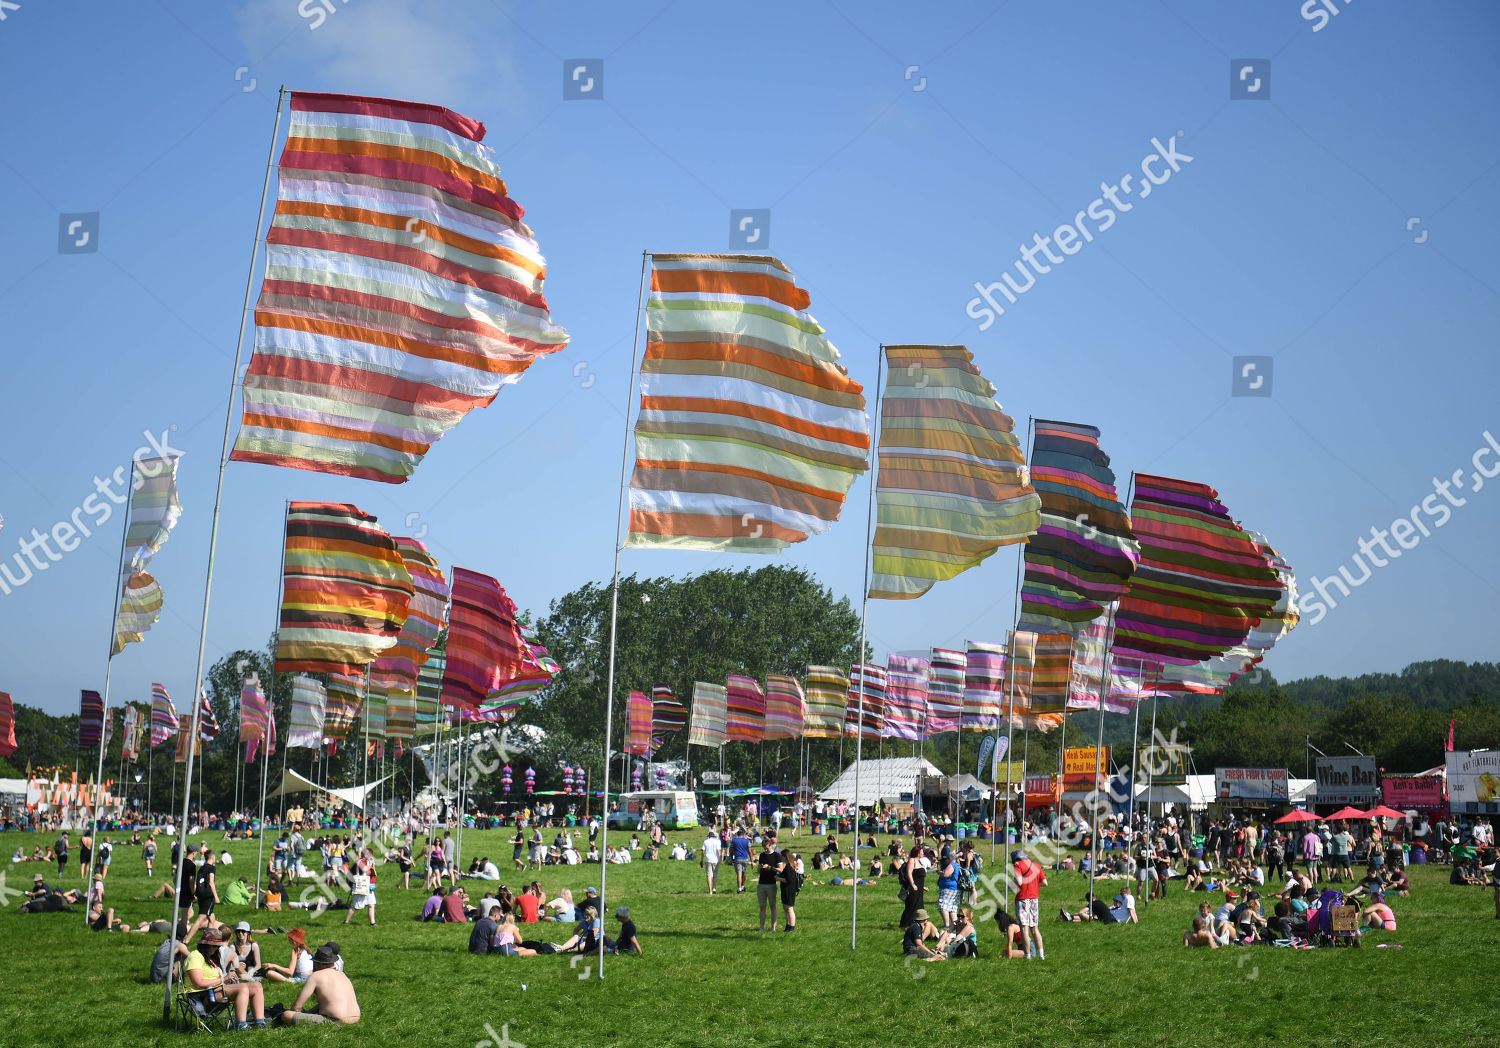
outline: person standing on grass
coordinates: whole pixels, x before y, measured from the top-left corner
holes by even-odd
[[[1018,886],[1016,895],[1017,915],[1021,925],[1028,958],[1045,959],[1044,945],[1039,923],[1039,898],[1040,888],[1048,884],[1044,869],[1018,849],[1011,852],[1014,873]],[[1036,941],[1034,949],[1031,942],[1033,935]]]
[[[58,877],[62,876],[66,873],[69,851],[69,833],[65,830],[54,844],[53,849],[58,866]]]
[[[945,844],[940,854],[938,869],[939,909],[944,928],[950,928],[956,923],[959,906],[958,869],[950,847]]]
[[[376,872],[372,854],[369,849],[364,849],[359,856],[352,872],[350,900],[343,923],[348,925],[355,911],[367,907],[369,914],[369,923],[373,928],[376,924],[376,894],[375,890]]]
[[[773,847],[773,838],[768,835],[762,838],[762,853],[757,857],[758,877],[757,894],[760,916],[760,931],[765,932],[766,926],[767,906],[770,910],[770,931],[776,932],[778,909],[778,885],[780,876],[785,868],[785,863],[780,853],[776,852]]]
[[[737,894],[744,893],[746,889],[746,874],[750,860],[750,853],[751,841],[742,825],[737,825],[730,843],[730,857],[735,869],[737,882]]]
[[[702,848],[707,887],[710,895],[716,894],[716,883],[721,854],[721,847],[718,835],[711,830],[706,833]]]
[[[789,848],[780,853],[783,863],[781,871],[778,875],[781,902],[784,910],[784,919],[783,926],[785,932],[793,932],[796,926],[795,905],[797,896],[801,889],[804,877],[797,867],[797,860]]]

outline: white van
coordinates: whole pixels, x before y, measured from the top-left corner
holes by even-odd
[[[619,810],[608,813],[607,824],[610,829],[636,829],[641,826],[643,814],[651,813],[666,830],[688,829],[699,825],[695,794],[685,791],[636,791],[618,795]]]

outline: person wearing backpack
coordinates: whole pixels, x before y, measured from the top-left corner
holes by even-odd
[[[939,908],[944,928],[950,928],[956,923],[959,906],[959,887],[958,868],[955,862],[950,848],[945,844],[940,854],[938,865]]]

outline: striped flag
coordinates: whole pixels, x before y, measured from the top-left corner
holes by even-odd
[[[627,546],[772,553],[826,530],[838,519],[851,484],[868,466],[869,432],[862,387],[838,364],[839,354],[807,309],[810,299],[784,264],[768,255],[653,255],[650,294],[647,305],[648,340],[641,375],[641,406],[635,429],[637,459],[630,485],[630,513]]]
[[[286,744],[287,748],[318,748],[322,741],[326,709],[328,704],[328,692],[322,684],[305,674],[300,674],[293,678],[290,708],[290,725]]]
[[[331,673],[362,673],[366,665],[395,645],[403,629],[414,589],[412,580],[394,540],[378,525],[375,517],[349,504],[292,502],[287,513],[281,618],[275,670],[279,672]]]
[[[176,763],[183,763],[188,759],[190,746],[192,755],[195,759],[202,756],[201,740],[193,738],[191,717],[184,716],[180,719],[176,738],[175,759]]]
[[[363,705],[365,684],[362,677],[345,674],[330,674],[325,689],[326,695],[320,740],[322,744],[338,743],[347,739],[353,731]]]
[[[518,623],[516,607],[496,579],[467,569],[454,568],[450,614],[442,692],[442,704],[473,711],[483,706],[504,685],[530,672],[529,648]]]
[[[767,676],[764,741],[799,738],[803,734],[807,708],[806,700],[802,686],[795,677],[775,674]]]
[[[995,387],[974,367],[972,355],[964,346],[886,346],[888,373],[882,406],[877,494],[877,528],[873,542],[874,568],[869,597],[911,600],[927,592],[936,582],[952,578],[982,562],[1003,545],[1020,542],[1035,533],[1040,522],[1040,500],[1027,480],[1023,454],[1011,419],[994,399]]]
[[[727,739],[727,690],[725,686],[702,682],[695,682],[694,686],[688,744],[716,748],[723,746]]]
[[[624,752],[634,756],[649,756],[651,752],[652,703],[650,698],[640,691],[634,690],[629,692],[627,706],[627,731]]]
[[[122,751],[122,760],[134,761],[138,755],[140,739],[140,725],[141,717],[140,710],[133,704],[126,703],[123,724]]]
[[[665,686],[656,686],[652,693],[652,745],[654,749],[659,750],[668,736],[682,730],[688,724],[688,712],[686,707],[676,699],[670,688]]]
[[[100,694],[96,691],[86,689],[81,691],[81,700],[78,738],[80,748],[91,748],[100,745],[103,731],[105,710],[104,702]]]
[[[504,385],[515,382],[537,357],[564,348],[568,336],[552,323],[542,290],[546,265],[518,204],[511,200],[481,123],[437,106],[357,96],[295,92],[290,131],[280,163],[277,207],[267,238],[267,272],[256,310],[255,350],[243,384],[244,416],[232,458],[395,483],[412,473],[428,449],[472,409],[489,405]]]
[[[13,702],[10,693],[0,692],[0,757],[7,757],[14,753],[18,745],[15,734],[15,718]]]
[[[885,726],[887,677],[886,669],[870,664],[858,664],[850,668],[850,686],[844,732],[851,737],[861,734],[864,738],[877,739],[881,737]]]
[[[965,652],[933,648],[931,655],[931,678],[929,682],[926,733],[930,736],[959,730],[963,705],[967,659]]]
[[[240,699],[240,742],[245,745],[245,763],[253,762],[258,746],[267,739],[270,705],[255,675],[244,677]]]
[[[727,703],[727,741],[759,742],[764,739],[766,706],[765,694],[757,679],[743,675],[730,674],[726,681]]]
[[[926,736],[924,731],[931,665],[927,659],[891,653],[887,659],[887,688],[883,737],[916,741]]]
[[[178,733],[179,719],[169,693],[160,683],[153,683],[150,745],[154,749]]]
[[[1083,424],[1037,420],[1034,425],[1030,477],[1042,503],[1041,527],[1026,545],[1020,628],[1049,634],[1078,633],[1101,615],[1106,605],[1123,597],[1140,559],[1140,543],[1135,539],[1129,519],[1118,498],[1108,455],[1099,446],[1099,429]]]
[[[961,718],[961,730],[973,732],[992,731],[999,727],[1005,695],[1007,652],[1006,645],[971,641],[967,643],[963,707]]]
[[[395,644],[372,663],[371,680],[403,693],[415,694],[418,672],[447,622],[447,607],[450,596],[450,586],[438,562],[418,539],[406,537],[392,537],[413,584],[414,591],[408,606],[408,613]]]
[[[807,667],[806,688],[807,711],[805,720],[804,737],[811,739],[837,738],[843,730],[849,683],[847,675],[834,667],[815,665]]]
[[[137,459],[133,466],[133,491],[121,565],[121,597],[111,654],[119,654],[127,644],[142,640],[145,633],[158,621],[163,603],[163,594],[159,583],[145,569],[155,553],[159,551],[180,518],[182,510],[176,484],[177,456]]]
[[[220,726],[208,697],[206,686],[200,684],[200,702],[201,708],[199,720],[199,731],[203,741],[210,741],[218,736],[220,730]]]

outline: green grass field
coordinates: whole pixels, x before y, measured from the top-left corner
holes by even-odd
[[[706,896],[698,864],[665,861],[610,868],[605,903],[629,905],[641,931],[645,957],[609,957],[603,982],[589,959],[472,957],[466,951],[468,928],[413,922],[425,895],[393,885],[395,866],[381,867],[377,928],[330,913],[308,922],[299,913],[255,914],[248,908],[220,907],[221,920],[306,927],[309,945],[339,941],[365,1016],[357,1028],[279,1029],[228,1034],[288,1043],[392,1044],[472,1048],[507,1031],[513,1045],[788,1045],[841,1048],[863,1045],[1387,1045],[1479,1048],[1500,1045],[1500,1002],[1494,983],[1500,930],[1489,889],[1450,887],[1446,867],[1412,867],[1412,897],[1391,899],[1400,931],[1367,935],[1364,950],[1183,949],[1179,941],[1201,896],[1174,893],[1142,910],[1140,925],[1108,927],[1057,922],[1058,907],[1079,908],[1087,885],[1083,874],[1053,872],[1041,898],[1047,961],[1000,960],[993,923],[980,929],[981,959],[904,966],[896,926],[900,908],[892,880],[861,891],[858,951],[850,952],[850,888],[808,884],[799,900],[797,933],[758,933],[754,891]],[[88,933],[81,914],[19,915],[13,900],[0,914],[0,1045],[96,1048],[181,1041],[161,1023],[162,987],[145,979],[158,936]],[[109,879],[108,903],[131,922],[170,915],[162,901],[133,901],[150,893],[138,851],[120,848]],[[539,877],[549,893],[599,884],[598,867],[548,868]],[[509,861],[506,833],[465,831],[464,853]],[[36,871],[53,883],[55,867],[24,863],[6,869],[9,886],[25,888]],[[254,869],[254,842],[232,842],[237,873]],[[285,963],[284,938],[261,937],[270,959]],[[267,985],[267,1002],[293,1002],[295,987]],[[36,837],[6,833],[0,843],[7,852]],[[565,926],[546,924],[542,939],[565,939]],[[1399,943],[1403,949],[1374,949],[1377,942]]]

